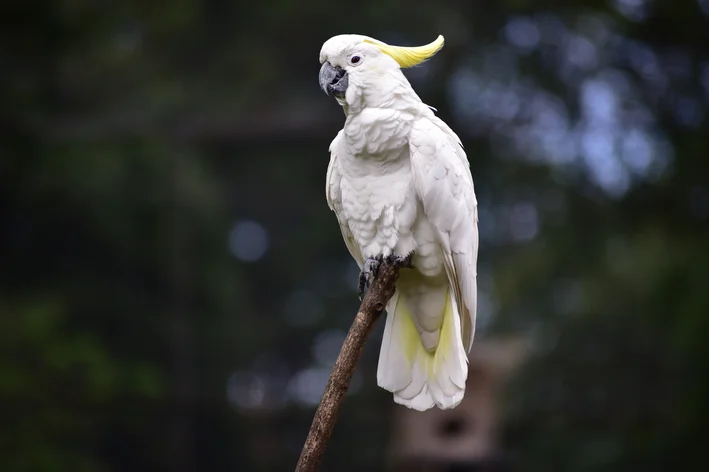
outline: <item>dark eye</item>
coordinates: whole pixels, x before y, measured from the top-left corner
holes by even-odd
[[[350,62],[353,64],[357,64],[359,61],[360,63],[361,58],[359,55],[354,55],[350,58]]]

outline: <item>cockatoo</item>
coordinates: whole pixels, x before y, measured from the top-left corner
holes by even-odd
[[[394,296],[386,306],[387,316],[380,353],[377,376],[377,385],[393,393],[394,402],[422,412],[431,408],[450,409],[458,405],[464,396],[468,369],[468,354],[474,338],[477,298],[478,211],[469,163],[458,136],[420,99],[401,70],[424,62],[441,49],[445,40],[440,35],[433,43],[418,47],[396,47],[363,35],[337,35],[326,41],[321,49],[319,83],[326,94],[333,96],[346,112],[345,125],[329,146],[331,155],[326,180],[326,196],[330,209],[335,212],[346,246],[360,268],[360,297],[383,259],[400,264],[401,269]]]

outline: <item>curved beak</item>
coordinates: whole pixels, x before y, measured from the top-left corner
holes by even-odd
[[[339,67],[333,67],[329,62],[325,62],[320,69],[319,78],[319,85],[327,95],[344,96],[348,86],[348,79],[346,71]]]

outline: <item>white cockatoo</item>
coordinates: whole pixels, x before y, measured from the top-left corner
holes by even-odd
[[[320,85],[327,95],[333,95],[346,113],[345,125],[330,145],[331,157],[327,173],[326,194],[329,206],[336,214],[346,246],[361,269],[360,294],[385,258],[402,266],[395,293],[386,308],[387,314],[377,373],[378,386],[392,392],[395,402],[420,411],[432,408],[450,409],[458,405],[464,396],[468,369],[468,354],[474,338],[477,299],[478,215],[476,197],[468,160],[458,137],[418,96],[400,69],[421,64],[444,46],[442,35],[428,45],[417,47],[396,47],[362,35],[338,35],[325,42],[320,53]]]

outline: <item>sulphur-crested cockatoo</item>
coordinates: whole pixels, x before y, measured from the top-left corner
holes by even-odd
[[[395,294],[386,307],[387,315],[377,373],[378,386],[392,392],[395,402],[420,411],[432,408],[450,409],[458,405],[464,396],[468,367],[468,353],[474,338],[477,297],[476,270],[478,249],[477,204],[469,163],[458,136],[418,96],[401,70],[421,63],[435,54],[444,45],[442,35],[428,45],[417,47],[396,47],[362,35],[339,35],[327,40],[321,48],[319,83],[326,94],[334,96],[346,113],[345,125],[330,145],[331,157],[327,173],[326,194],[329,206],[336,214],[346,246],[361,269],[360,295],[384,258],[402,265]]]

